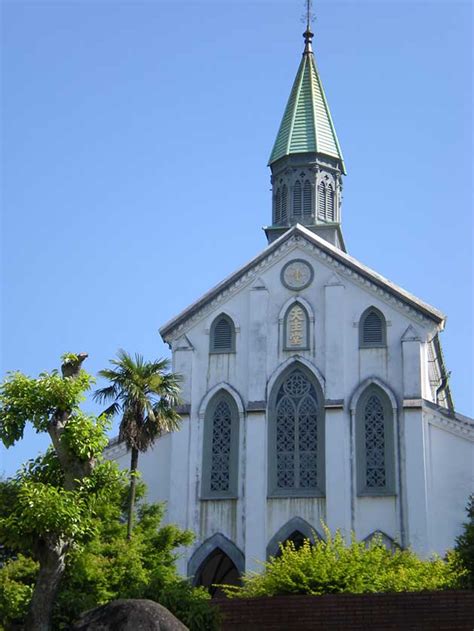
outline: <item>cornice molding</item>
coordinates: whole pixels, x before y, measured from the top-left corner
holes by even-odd
[[[438,412],[430,407],[434,404],[424,401],[423,414],[424,417],[429,424],[452,433],[468,440],[474,443],[474,420],[456,415],[451,415],[447,410],[444,414],[440,408]]]

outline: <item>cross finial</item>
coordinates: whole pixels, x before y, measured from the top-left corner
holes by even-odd
[[[305,48],[304,52],[312,52],[312,39],[314,35],[311,30],[311,23],[315,18],[315,17],[312,11],[312,0],[305,0],[306,10],[305,14],[303,18],[306,23],[306,29],[303,35],[305,42]]]
[[[311,23],[314,18],[314,17],[312,13],[312,0],[306,0],[306,30],[310,32],[310,27]]]

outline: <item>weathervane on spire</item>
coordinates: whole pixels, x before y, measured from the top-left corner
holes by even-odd
[[[306,29],[303,35],[305,42],[305,52],[312,52],[312,47],[311,45],[314,34],[311,30],[311,23],[315,20],[315,16],[312,10],[312,0],[305,0],[305,5],[306,9],[305,13],[302,17],[302,21],[306,23]]]

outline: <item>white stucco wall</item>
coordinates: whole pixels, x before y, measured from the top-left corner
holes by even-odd
[[[362,539],[378,529],[405,546],[410,545],[421,554],[446,551],[458,534],[469,489],[474,487],[472,438],[447,432],[429,423],[422,410],[422,398],[430,398],[426,346],[438,330],[435,323],[392,298],[298,240],[273,254],[233,289],[224,293],[187,322],[173,341],[173,369],[183,375],[182,395],[189,408],[180,431],[159,441],[154,449],[140,459],[143,476],[150,489],[150,499],[168,500],[168,519],[196,532],[197,542],[180,563],[180,571],[186,572],[186,560],[208,537],[221,532],[245,554],[247,570],[258,568],[257,561],[265,559],[268,542],[292,517],[300,517],[321,533],[321,521],[349,536],[351,529]],[[264,405],[278,376],[295,358],[309,368],[319,383],[326,402],[325,449],[326,497],[267,499],[268,421]],[[358,497],[355,482],[354,401],[361,384],[376,379],[392,402],[395,429],[396,493],[388,497]],[[201,500],[204,411],[212,395],[223,387],[234,397],[239,410],[239,464],[238,499]],[[283,315],[294,297],[301,300],[310,313],[310,349],[296,352],[283,350]],[[387,348],[359,348],[359,317],[369,306],[375,306],[384,314],[387,324]],[[233,319],[236,329],[236,353],[209,354],[209,335],[212,321],[223,312]],[[281,284],[281,268],[292,259],[304,259],[314,268],[314,279],[307,288],[295,293]]]

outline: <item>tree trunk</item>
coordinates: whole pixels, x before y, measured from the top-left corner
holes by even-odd
[[[136,485],[136,475],[138,463],[139,450],[135,447],[132,447],[131,452],[130,477],[130,486],[129,499],[128,516],[127,535],[127,539],[130,540],[132,534],[134,513],[135,507]]]
[[[49,542],[41,541],[38,545],[35,551],[40,564],[39,574],[36,582],[24,627],[25,631],[49,631],[51,628],[51,620],[52,612],[56,596],[65,568],[65,558],[67,549],[67,545],[64,541]]]

